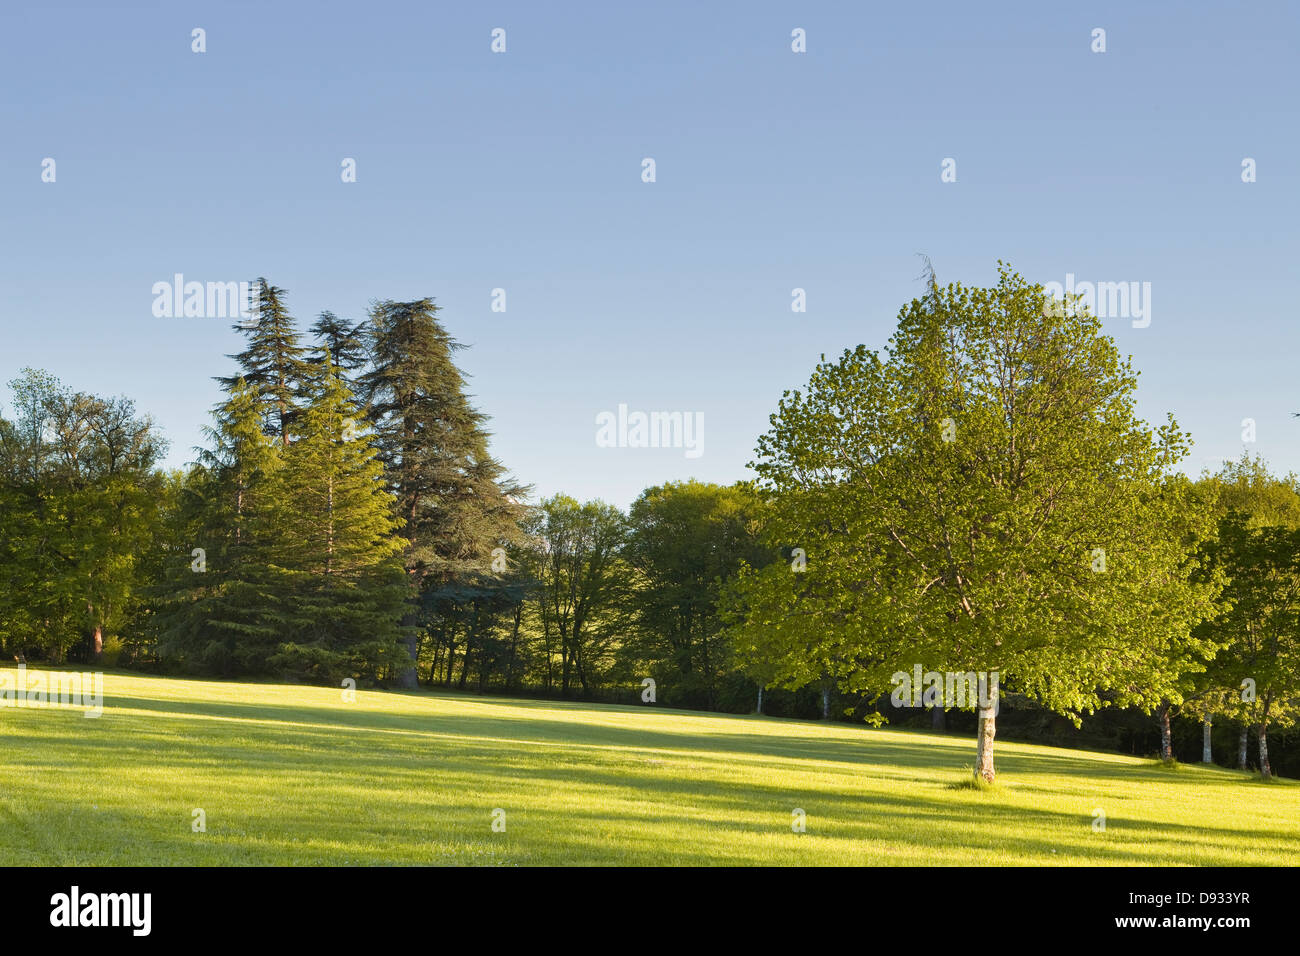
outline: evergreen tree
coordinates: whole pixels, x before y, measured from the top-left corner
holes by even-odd
[[[177,514],[173,517],[172,539],[176,546],[160,596],[158,620],[160,651],[204,670],[226,674],[262,672],[279,644],[287,618],[284,607],[290,584],[285,570],[277,562],[281,548],[275,523],[283,493],[281,447],[264,433],[259,392],[241,379],[236,379],[228,399],[214,411],[215,425],[205,430],[214,447],[200,453],[200,464],[188,474]]]
[[[312,402],[297,415],[292,428],[295,439],[285,452],[276,517],[278,551],[275,563],[288,571],[291,587],[283,645],[271,660],[274,666],[312,677],[330,679],[405,663],[399,625],[408,591],[401,558],[406,542],[395,536],[396,521],[392,497],[383,483],[383,469],[364,430],[352,394],[327,355]]]
[[[343,375],[345,382],[349,382],[357,371],[364,367],[368,359],[365,338],[365,327],[363,323],[354,324],[339,318],[329,311],[324,311],[310,329],[316,342],[308,361],[318,366],[330,363]]]
[[[237,324],[232,327],[248,336],[248,346],[240,353],[227,356],[239,362],[241,372],[235,376],[219,377],[219,381],[228,392],[242,379],[255,393],[265,432],[280,439],[283,446],[289,443],[289,427],[303,383],[309,376],[308,350],[302,346],[293,320],[283,302],[285,290],[268,284],[266,278],[259,278],[253,304],[253,318],[250,324]]]
[[[464,378],[452,359],[459,347],[439,322],[432,298],[407,302],[383,301],[371,311],[371,366],[361,383],[391,488],[396,498],[402,536],[409,542],[404,565],[422,594],[426,618],[447,613],[448,607],[471,603],[496,583],[482,578],[491,566],[493,549],[514,543],[523,509],[518,499],[527,492],[506,475],[503,467],[488,454],[484,416],[472,407],[464,391]],[[417,635],[409,634],[407,642],[411,663],[400,679],[404,686],[415,686],[419,647]],[[411,607],[402,623],[413,626],[420,620],[419,608]]]

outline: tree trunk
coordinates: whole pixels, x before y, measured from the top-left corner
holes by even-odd
[[[97,662],[101,659],[103,647],[103,640],[102,627],[97,624],[94,629],[92,648],[92,660]]]
[[[829,720],[831,715],[830,698],[830,694],[829,687],[823,682],[822,691],[822,719]]]
[[[418,651],[418,635],[412,630],[407,637],[403,638],[403,642],[406,646],[410,657],[410,664],[399,672],[397,679],[398,686],[403,689],[416,689],[418,685],[417,673]],[[417,613],[413,610],[409,610],[403,617],[401,622],[404,627],[414,628],[417,622]]]
[[[456,642],[453,637],[448,640],[448,653],[446,667],[446,672],[444,682],[444,686],[450,688],[452,683],[454,668]]]
[[[435,638],[434,647],[434,658],[431,665],[429,682],[428,686],[435,687],[438,681],[438,674],[441,668],[444,642],[442,634],[440,630]]]
[[[1203,734],[1202,763],[1213,763],[1212,752],[1212,716],[1207,712],[1203,718]]]
[[[567,636],[563,630],[561,630],[561,654],[562,658],[561,679],[561,696],[565,697],[569,697],[570,671],[570,653]]]
[[[479,604],[477,600],[473,602],[473,612],[463,657],[461,676],[459,682],[459,689],[463,691],[465,689],[472,653],[479,641],[478,627],[479,617]]]
[[[473,643],[472,638],[467,642],[462,655],[462,667],[460,677],[458,683],[458,689],[462,691],[465,689],[468,675],[468,670],[473,649]]]
[[[523,610],[522,602],[515,606],[513,617],[513,626],[508,661],[506,668],[505,682],[507,690],[515,688],[514,677],[517,654],[517,647]]]
[[[1260,723],[1258,731],[1259,763],[1261,776],[1266,780],[1271,779],[1271,767],[1268,754],[1267,733],[1267,727],[1265,723]]]
[[[942,731],[946,730],[946,709],[937,706],[932,709],[932,729],[936,731]]]
[[[764,688],[761,683],[758,688],[757,705],[756,713],[760,715],[763,713],[763,694]]]
[[[994,756],[994,746],[996,717],[991,710],[980,710],[977,737],[977,761],[975,770],[976,776],[980,777],[991,784],[995,779]]]
[[[1247,769],[1248,729],[1243,725],[1239,737],[1238,760],[1239,769],[1243,771]]]
[[[1159,722],[1161,737],[1161,743],[1160,756],[1162,760],[1171,760],[1173,756],[1172,751],[1172,740],[1170,720],[1170,702],[1163,699],[1157,709],[1157,717]]]

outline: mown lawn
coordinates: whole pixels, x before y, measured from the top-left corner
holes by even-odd
[[[991,791],[954,789],[973,761],[974,740],[921,733],[679,711],[412,692],[359,691],[351,704],[338,689],[152,678],[106,673],[103,716],[90,720],[74,709],[0,709],[0,851],[9,865],[471,864],[724,864],[728,865],[979,864],[1300,864],[1300,785],[1292,780],[1266,785],[1235,771],[1191,766],[1174,773],[1133,757],[999,742],[999,784]],[[791,831],[795,808],[806,811],[806,833]],[[205,811],[206,833],[191,829],[194,809]],[[493,811],[505,811],[505,832],[493,832]],[[1093,829],[1096,809],[1105,812],[1105,832]]]

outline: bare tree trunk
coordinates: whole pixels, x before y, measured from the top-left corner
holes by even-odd
[[[1244,724],[1239,735],[1238,762],[1239,770],[1247,770],[1248,730]]]
[[[1157,717],[1159,722],[1161,737],[1161,744],[1160,755],[1162,760],[1171,760],[1173,756],[1172,751],[1170,716],[1170,702],[1163,699],[1157,709]]]
[[[1271,779],[1271,766],[1268,753],[1267,732],[1267,727],[1266,723],[1260,723],[1258,731],[1259,764],[1262,777],[1266,780]]]
[[[946,730],[946,710],[942,707],[935,706],[932,710],[932,729],[936,731],[942,731]]]
[[[994,746],[996,717],[993,710],[980,710],[977,737],[977,761],[975,770],[976,776],[983,778],[987,782],[992,783],[995,777],[994,760]]]
[[[761,683],[758,688],[757,705],[756,713],[760,715],[763,713],[763,696],[764,688]]]
[[[1207,712],[1203,718],[1203,734],[1202,763],[1213,763],[1212,752],[1212,718],[1211,714]]]
[[[92,651],[92,660],[98,662],[102,656],[103,644],[102,626],[96,625],[94,629]]]
[[[821,690],[822,692],[822,719],[829,720],[831,716],[830,693],[829,685],[824,678]]]

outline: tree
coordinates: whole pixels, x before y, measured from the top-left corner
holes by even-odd
[[[12,385],[18,414],[15,422],[0,421],[0,534],[0,579],[6,583],[0,594],[0,640],[17,645],[20,655],[31,646],[60,661],[74,644],[85,640],[91,659],[98,659],[107,632],[126,626],[138,612],[143,580],[141,566],[158,530],[161,480],[152,467],[165,448],[148,416],[139,417],[130,399],[99,397],[67,389],[49,374],[28,369]]]
[[[177,510],[169,519],[170,536],[175,545],[158,590],[156,627],[160,652],[202,670],[229,675],[265,672],[270,658],[278,648],[287,618],[285,609],[290,586],[288,572],[278,560],[284,534],[276,519],[285,498],[280,474],[284,452],[279,440],[265,433],[259,392],[237,378],[227,399],[214,410],[214,425],[204,429],[213,447],[200,450],[199,461],[185,478]]]
[[[635,603],[642,638],[638,645],[665,694],[689,705],[717,709],[720,680],[733,663],[731,649],[721,635],[724,625],[719,615],[719,592],[744,563],[763,564],[765,555],[754,533],[761,504],[745,486],[720,486],[691,480],[652,487],[643,492],[630,509],[626,558],[639,575]]]
[[[370,352],[373,363],[360,382],[390,486],[396,499],[402,537],[409,542],[405,557],[405,569],[422,597],[422,604],[411,604],[404,619],[410,663],[399,677],[404,687],[416,686],[419,645],[415,630],[422,617],[434,627],[486,595],[477,585],[496,586],[489,577],[493,550],[516,542],[526,488],[514,482],[488,451],[484,416],[472,407],[464,390],[464,378],[452,360],[459,347],[439,322],[432,298],[406,302],[383,301],[371,310]]]
[[[613,640],[624,628],[623,606],[628,584],[628,570],[620,555],[626,538],[626,520],[616,507],[597,501],[581,504],[569,496],[556,495],[541,502],[528,528],[538,556],[533,565],[539,574],[538,603],[547,645],[547,688],[552,684],[551,666],[553,653],[558,650],[560,693],[568,697],[573,681],[580,684],[584,694],[591,694],[614,650]]]
[[[1243,456],[1239,461],[1227,463],[1217,474],[1203,477],[1201,484],[1214,497],[1219,520],[1217,537],[1209,549],[1211,561],[1226,575],[1226,612],[1202,624],[1202,631],[1225,646],[1212,663],[1205,682],[1207,695],[1220,703],[1216,710],[1243,722],[1238,764],[1245,770],[1247,734],[1253,726],[1259,749],[1259,769],[1265,779],[1272,775],[1268,746],[1268,728],[1293,725],[1300,696],[1300,555],[1300,483],[1294,476],[1272,477],[1262,459]]]
[[[339,318],[329,311],[324,311],[310,329],[317,344],[311,353],[308,361],[318,366],[328,363],[333,365],[343,377],[345,382],[350,382],[353,376],[366,365],[368,359],[364,323],[353,323]]]
[[[291,426],[294,439],[284,453],[275,508],[274,563],[287,572],[288,598],[280,644],[268,662],[274,667],[321,680],[397,667],[405,657],[398,624],[408,594],[401,558],[406,543],[394,534],[396,523],[392,498],[383,481],[383,472],[350,391],[327,355],[310,403],[299,412]]]
[[[779,566],[749,579],[750,632],[767,627],[780,635],[788,680],[804,680],[825,670],[843,686],[875,695],[887,689],[891,674],[923,662],[927,670],[998,675],[1002,684],[1075,721],[1104,703],[1104,690],[1140,686],[1167,645],[1182,640],[1211,607],[1213,587],[1194,582],[1195,544],[1169,533],[1172,500],[1164,486],[1188,443],[1172,419],[1154,431],[1134,413],[1135,374],[1093,317],[1074,302],[1058,303],[1003,265],[993,289],[950,285],[904,307],[884,358],[861,346],[815,368],[807,392],[786,393],[759,443],[755,465],[763,493],[773,499],[772,543],[805,548],[808,566],[801,574]],[[992,781],[996,707],[979,707],[976,774]]]
[[[285,290],[268,284],[266,278],[258,278],[251,323],[233,325],[234,329],[248,336],[248,346],[240,353],[228,356],[238,362],[241,373],[217,379],[230,392],[241,379],[255,393],[265,432],[279,438],[283,446],[290,441],[289,427],[303,383],[309,378],[308,350],[302,346],[293,320],[283,302]]]
[[[1135,679],[1114,685],[1111,702],[1118,706],[1135,707],[1157,718],[1161,738],[1160,759],[1173,760],[1172,717],[1186,707],[1197,708],[1201,716],[1214,695],[1205,675],[1225,643],[1218,635],[1192,622],[1156,632],[1154,641],[1138,646],[1128,666]],[[1195,487],[1183,474],[1166,475],[1146,503],[1149,509],[1148,528],[1158,535],[1177,542],[1191,555],[1178,574],[1159,583],[1171,588],[1168,601],[1181,600],[1182,572],[1187,572],[1187,583],[1198,588],[1207,602],[1199,614],[1205,620],[1221,612],[1222,606],[1216,602],[1224,585],[1224,575],[1202,546],[1215,532],[1213,505],[1203,488]]]

